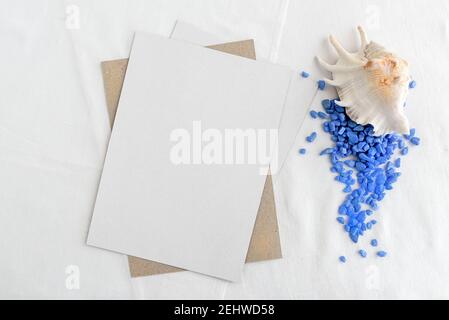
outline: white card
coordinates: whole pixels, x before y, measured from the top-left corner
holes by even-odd
[[[290,81],[293,73],[287,68],[235,56],[178,41],[141,33],[136,33],[122,93],[106,158],[88,238],[88,244],[233,281],[238,280],[244,263],[265,179],[261,172],[270,161],[271,135],[278,127]],[[256,139],[257,144],[247,144],[243,154],[237,152],[239,143],[233,137],[243,132]],[[256,146],[256,161],[247,161],[255,155],[250,146]],[[270,142],[263,149],[264,138]],[[227,150],[234,143],[234,153]]]
[[[279,128],[278,153],[277,170],[274,166],[271,171],[272,176],[276,176],[282,168],[294,144],[297,135],[304,121],[306,114],[314,99],[317,89],[316,80],[309,78],[300,77],[299,72],[296,76],[292,77],[288,94],[286,98]],[[181,20],[177,20],[170,38],[186,41],[200,45],[205,46],[233,41],[230,39],[218,38],[218,37],[202,30],[191,24]],[[316,108],[321,108],[318,104]]]

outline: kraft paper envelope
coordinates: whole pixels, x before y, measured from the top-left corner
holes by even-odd
[[[254,262],[282,258],[274,196],[271,176],[267,176],[251,240],[246,259],[246,262]],[[112,126],[118,105],[121,90],[127,66],[128,59],[120,59],[118,60],[106,61],[102,62],[102,71],[108,111],[111,125]],[[132,277],[137,277],[183,271],[182,269],[156,262],[136,257],[130,256],[128,257],[130,273]],[[246,40],[210,46],[207,47],[217,50],[253,59],[256,58],[253,40]]]
[[[238,281],[246,258],[269,165],[276,167],[275,140],[291,79],[297,75],[287,67],[253,60],[150,34],[136,32],[130,58],[98,191],[87,241],[89,245],[151,260],[231,281]]]

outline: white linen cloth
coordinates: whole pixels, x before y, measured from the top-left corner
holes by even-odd
[[[446,74],[449,67],[449,4],[443,0],[375,1],[236,1],[38,1],[1,0],[0,23],[1,49],[0,108],[0,287],[0,298],[212,298],[449,298],[449,203],[449,129],[448,124],[449,78]],[[379,222],[372,232],[363,237],[360,245],[372,254],[367,241],[375,237],[390,256],[382,260],[371,257],[364,260],[356,256],[357,245],[353,245],[335,221],[337,207],[343,198],[342,185],[334,181],[327,159],[316,154],[330,142],[316,122],[307,117],[281,174],[274,182],[284,259],[246,265],[241,283],[233,284],[189,272],[185,272],[130,280],[125,256],[85,246],[85,240],[109,134],[109,127],[99,64],[102,60],[127,57],[133,32],[137,30],[158,33],[168,37],[176,19],[182,19],[226,40],[255,38],[258,57],[312,73],[311,82],[324,76],[312,58],[318,54],[330,60],[334,57],[325,37],[332,31],[347,48],[357,49],[355,25],[365,25],[369,37],[393,49],[410,62],[418,87],[410,92],[406,114],[422,139],[422,145],[412,149],[403,162],[402,175],[375,215]],[[318,110],[320,98],[334,96],[333,90],[326,90],[315,97],[313,105]],[[304,139],[313,129],[319,133],[316,142],[306,146]],[[308,151],[305,156],[298,156],[296,150],[304,145]],[[342,253],[348,257],[347,264],[340,264],[337,260]]]

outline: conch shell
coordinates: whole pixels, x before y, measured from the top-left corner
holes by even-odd
[[[329,64],[317,57],[318,61],[323,68],[332,73],[333,80],[323,79],[326,83],[336,87],[340,100],[337,104],[346,108],[347,115],[354,121],[362,125],[371,124],[376,135],[381,135],[394,132],[409,133],[409,124],[404,112],[404,107],[410,79],[408,63],[375,42],[368,42],[363,28],[359,26],[358,30],[361,38],[361,49],[355,53],[347,52],[332,35],[328,38],[338,54],[338,62],[334,65]]]

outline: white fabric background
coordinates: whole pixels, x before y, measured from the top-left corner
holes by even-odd
[[[34,1],[0,0],[0,38],[2,42],[0,53],[0,298],[212,298],[449,298],[449,138],[447,102],[449,98],[449,4],[445,0],[371,1],[289,1],[285,0],[147,1]],[[99,61],[128,56],[133,31],[138,30],[168,35],[177,19],[187,21],[224,39],[255,38],[258,57],[312,72],[312,81],[323,76],[312,57],[318,54],[331,60],[335,58],[326,41],[327,34],[333,31],[347,48],[355,49],[358,44],[354,27],[358,24],[364,25],[370,37],[401,53],[411,64],[418,87],[411,92],[407,108],[409,117],[422,139],[422,146],[413,149],[403,162],[402,175],[394,190],[388,194],[376,216],[379,222],[360,245],[372,253],[367,243],[372,234],[390,254],[386,259],[367,258],[363,260],[354,255],[359,246],[352,244],[335,221],[337,207],[344,196],[329,170],[329,162],[316,154],[330,142],[315,122],[307,118],[282,172],[275,182],[275,187],[284,259],[247,265],[241,283],[233,284],[187,272],[130,280],[125,256],[88,247],[84,244],[109,132]],[[316,129],[319,135],[315,143],[307,146],[307,156],[298,156],[295,151],[304,144],[304,136]],[[72,266],[79,267],[80,289],[69,290],[65,285]],[[321,98],[334,96],[332,89],[319,93],[313,104],[318,109]],[[341,253],[349,258],[345,265],[336,262]]]

